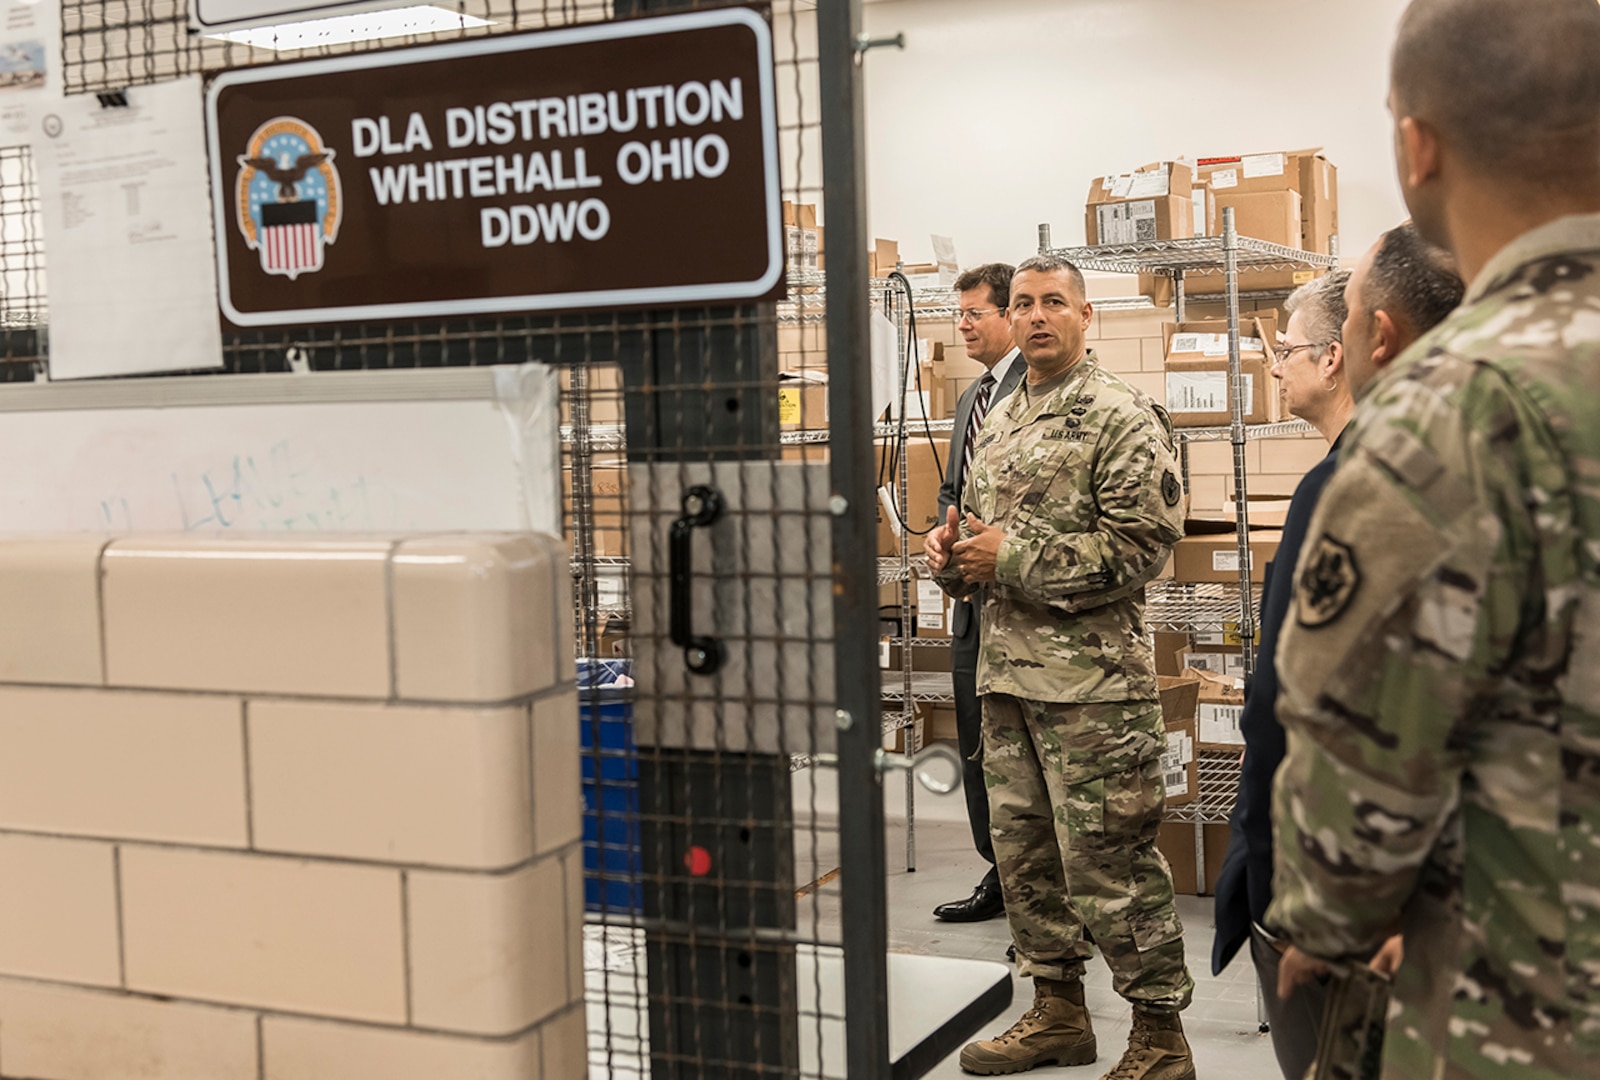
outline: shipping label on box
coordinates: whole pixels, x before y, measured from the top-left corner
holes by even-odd
[[[1133,173],[1125,193],[1118,197],[1132,199],[1152,199],[1170,194],[1170,175],[1168,166],[1164,163],[1160,168]]]
[[[1098,239],[1101,244],[1123,244],[1153,241],[1157,239],[1157,226],[1156,203],[1152,200],[1104,204],[1097,208]]]
[[[1202,702],[1197,709],[1198,743],[1226,746],[1244,746],[1244,740],[1239,724],[1243,710],[1243,704],[1225,704]]]
[[[1183,652],[1180,658],[1181,667],[1206,671],[1232,679],[1243,679],[1245,674],[1242,655],[1235,653],[1197,652]],[[1214,638],[1215,640],[1197,642],[1203,644],[1224,644],[1222,632],[1196,635],[1197,638]]]
[[[1228,377],[1226,371],[1170,371],[1166,372],[1166,406],[1169,413],[1228,413],[1230,407],[1228,395]],[[1242,374],[1244,396],[1247,401],[1254,401],[1254,384],[1252,374]]]
[[[1214,572],[1238,573],[1240,566],[1239,554],[1237,550],[1221,550],[1213,551],[1211,556],[1212,568]],[[1253,572],[1256,568],[1256,561],[1252,550],[1250,560],[1250,565]]]
[[[1237,187],[1239,183],[1239,174],[1236,168],[1216,170],[1210,175],[1209,186],[1215,190],[1224,190]]]
[[[1188,801],[1191,796],[1190,766],[1194,761],[1194,743],[1189,731],[1169,729],[1166,733],[1166,747],[1162,757],[1162,770],[1168,803]]]
[[[1244,179],[1250,179],[1284,175],[1286,158],[1284,153],[1271,153],[1244,156],[1240,164]]]
[[[1181,332],[1173,335],[1167,349],[1169,359],[1189,354],[1211,357],[1228,356],[1228,334]],[[1240,352],[1264,352],[1264,344],[1260,338],[1251,336],[1240,336]]]
[[[922,629],[943,629],[945,625],[945,594],[937,582],[918,579],[917,584],[917,628]]]

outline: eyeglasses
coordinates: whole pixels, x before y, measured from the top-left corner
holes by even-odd
[[[1330,342],[1308,343],[1276,350],[1274,354],[1275,362],[1279,364],[1286,364],[1296,352],[1305,349],[1318,349],[1325,348]]]
[[[976,322],[989,315],[1007,310],[1001,307],[982,309],[959,309],[956,318],[957,323],[966,322]]]

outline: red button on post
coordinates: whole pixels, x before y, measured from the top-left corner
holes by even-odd
[[[704,848],[697,845],[690,848],[684,856],[684,865],[689,871],[691,875],[698,877],[707,875],[711,869],[712,861],[710,853]]]

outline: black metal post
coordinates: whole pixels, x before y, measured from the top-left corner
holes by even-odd
[[[862,80],[857,50],[861,24],[860,0],[820,0],[817,11],[824,190],[823,205],[828,238],[826,278],[831,467],[834,516],[833,527],[836,700],[839,715],[838,762],[842,905],[848,1076],[853,1080],[877,1080],[890,1072],[887,1009],[887,932],[883,792],[875,755],[881,746],[880,683],[876,649],[877,615],[876,531],[869,325],[868,233],[866,229]]]

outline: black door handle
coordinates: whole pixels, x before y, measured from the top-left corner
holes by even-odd
[[[681,501],[683,515],[672,523],[669,546],[669,616],[671,641],[684,649],[686,665],[693,673],[710,676],[721,668],[726,658],[726,648],[719,639],[693,634],[692,577],[692,541],[694,528],[709,526],[721,517],[724,502],[719,491],[706,485],[696,485],[686,490]]]

